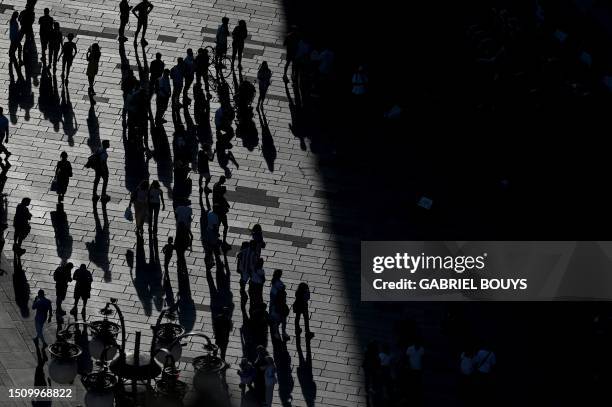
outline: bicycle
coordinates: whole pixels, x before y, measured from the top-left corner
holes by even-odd
[[[224,55],[220,59],[220,61],[217,61],[217,56],[215,47],[211,46],[206,46],[205,48],[208,52],[208,54],[211,58],[211,62],[209,70],[211,66],[215,71],[221,72],[222,76],[227,79],[231,74],[232,65],[231,57],[227,55],[231,55],[231,48],[229,47]]]

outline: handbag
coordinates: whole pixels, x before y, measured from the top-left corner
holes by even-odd
[[[57,178],[54,178],[52,181],[50,189],[51,191],[56,192],[58,191],[58,183]]]
[[[132,220],[133,222],[133,216],[131,208],[131,205],[129,205],[126,209],[124,215],[125,219],[131,222]]]

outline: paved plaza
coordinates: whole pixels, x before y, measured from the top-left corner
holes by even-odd
[[[129,176],[130,164],[124,152],[122,121],[121,62],[118,50],[119,2],[107,0],[69,1],[37,1],[36,19],[47,6],[65,33],[74,32],[78,51],[68,87],[54,104],[41,99],[41,89],[50,85],[39,67],[33,70],[31,81],[21,85],[9,80],[8,24],[0,40],[1,104],[11,123],[11,166],[4,191],[8,196],[8,233],[1,266],[6,272],[0,278],[0,385],[8,387],[32,386],[36,364],[33,313],[26,311],[39,288],[54,302],[53,272],[63,257],[76,265],[83,263],[92,271],[94,280],[88,320],[101,318],[93,312],[103,307],[110,297],[117,298],[126,319],[128,349],[133,349],[136,330],[143,332],[143,343],[150,343],[150,325],[155,323],[169,293],[133,263],[151,264],[148,234],[141,254],[136,245],[134,226],[124,215],[130,199],[130,191],[140,180]],[[345,270],[347,252],[358,258],[358,236],[332,234],[330,210],[325,194],[334,184],[322,179],[316,156],[302,146],[289,127],[291,116],[282,76],[285,54],[283,43],[285,25],[282,1],[235,1],[176,0],[155,2],[148,27],[146,57],[151,62],[156,52],[161,52],[168,68],[188,49],[213,44],[216,29],[223,15],[230,17],[230,30],[240,18],[246,20],[249,31],[243,63],[245,78],[253,80],[262,61],[267,61],[274,75],[265,110],[275,152],[272,166],[262,151],[262,142],[269,153],[271,140],[263,140],[259,122],[259,145],[249,152],[237,139],[233,151],[240,166],[228,181],[229,221],[230,264],[235,307],[227,361],[231,366],[226,376],[234,404],[240,404],[239,378],[236,372],[242,354],[238,280],[235,261],[236,247],[249,238],[249,229],[257,223],[262,224],[267,245],[263,252],[267,270],[283,268],[290,301],[299,282],[307,282],[312,289],[311,328],[316,335],[312,342],[312,385],[300,365],[294,337],[288,344],[288,356],[276,360],[280,371],[291,372],[290,379],[281,379],[275,390],[274,404],[295,405],[356,406],[365,405],[361,368],[362,347],[349,297],[343,294],[349,285],[358,293],[357,262],[352,270]],[[187,254],[192,309],[179,317],[187,328],[212,335],[209,288],[205,276],[204,255],[200,235],[197,174],[192,172],[193,251]],[[15,288],[12,276],[12,219],[17,204],[26,196],[31,198],[32,230],[23,246],[27,251],[22,259],[31,298],[21,311],[15,302]],[[93,171],[83,168],[96,140],[110,140],[109,158],[110,178],[108,192],[112,199],[104,210],[91,202]],[[75,171],[64,201],[65,216],[58,210],[56,193],[49,191],[55,166],[61,152],[66,151]],[[96,105],[90,105],[87,90],[85,51],[96,41],[103,51],[96,85]],[[150,180],[159,179],[166,197],[171,196],[172,170],[151,158],[146,169]],[[176,230],[170,202],[160,216],[159,249]],[[195,342],[183,352],[183,379],[190,382],[190,360],[201,352]],[[13,10],[23,10],[25,1],[1,1],[0,16],[7,23]],[[127,30],[126,56],[135,68],[137,62],[132,42],[135,22],[133,15]],[[51,342],[57,328],[55,320],[46,326],[46,338]],[[223,172],[215,162],[210,164],[214,183]],[[169,110],[165,129],[170,143],[173,131]],[[176,264],[170,264],[172,286],[177,289]],[[63,309],[72,302],[71,287]],[[218,106],[215,97],[210,105],[213,113]],[[293,338],[293,320],[291,316],[288,330]],[[36,30],[37,53],[41,51]]]

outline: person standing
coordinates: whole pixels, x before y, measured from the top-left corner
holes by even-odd
[[[8,157],[12,154],[8,150],[5,145],[9,140],[9,121],[7,117],[3,115],[3,109],[4,108],[0,107],[0,153],[5,153],[5,160],[8,160]]]
[[[137,17],[137,29],[135,35],[134,42],[137,42],[138,35],[142,28],[142,33],[141,44],[145,46],[149,44],[145,39],[146,32],[148,23],[148,14],[153,10],[153,5],[147,0],[141,0],[143,1],[132,9],[132,13]]]
[[[94,88],[94,81],[99,69],[99,62],[101,57],[101,53],[100,48],[98,43],[95,43],[88,49],[86,58],[88,63],[86,74],[88,78],[89,86],[88,93],[90,97],[94,96],[96,94]]]
[[[57,163],[55,171],[55,175],[57,186],[58,202],[62,202],[67,189],[69,183],[69,179],[73,176],[71,164],[67,159],[68,157],[67,153],[63,151],[60,156],[61,160]]]
[[[208,79],[208,73],[210,62],[210,57],[207,49],[199,48],[198,53],[195,60],[195,71],[196,83],[200,84],[203,78],[205,90],[208,98],[210,100],[210,95]]]
[[[151,183],[148,193],[149,222],[149,229],[153,229],[153,233],[156,237],[157,233],[158,220],[160,209],[160,202],[161,204],[162,210],[165,210],[165,205],[163,193],[160,186],[159,182],[156,180]]]
[[[106,194],[109,176],[108,163],[107,165],[108,155],[107,150],[110,146],[109,140],[103,140],[100,148],[93,155],[89,157],[88,161],[85,166],[87,168],[91,168],[95,170],[95,176],[93,186],[93,190],[92,201],[96,202],[99,198],[104,203],[110,201],[110,197]],[[101,199],[97,194],[97,190],[101,178],[103,182],[101,194],[102,193]]]
[[[63,36],[59,22],[54,22],[53,29],[50,35],[49,48],[50,49],[49,54],[49,66],[53,65],[53,72],[55,73],[57,68],[58,56],[62,47]]]
[[[261,252],[266,246],[266,244],[263,237],[263,232],[262,228],[260,224],[255,224],[252,229],[251,232],[251,238],[254,245],[257,257],[261,257]]]
[[[71,311],[71,313],[76,319],[78,312],[78,304],[80,299],[84,300],[83,301],[83,306],[81,314],[84,320],[86,315],[86,305],[91,293],[91,284],[93,281],[92,274],[87,269],[85,264],[81,264],[79,268],[75,272],[72,278],[76,283],[74,291],[74,297],[75,301],[74,306]]]
[[[125,37],[125,28],[129,21],[130,12],[132,8],[129,4],[127,0],[121,0],[120,5],[119,3],[120,16],[119,39],[120,42],[123,42],[127,41],[127,37]]]
[[[58,317],[65,315],[66,313],[62,308],[62,303],[65,299],[67,294],[68,285],[72,280],[72,270],[74,266],[73,263],[70,262],[59,266],[55,271],[53,276],[56,286],[56,313]]]
[[[46,320],[49,324],[51,322],[52,314],[52,305],[50,300],[45,297],[44,290],[40,289],[38,292],[38,294],[33,303],[32,309],[36,311],[35,319],[36,337],[33,338],[34,342],[38,345],[39,339],[42,340],[43,348],[47,348],[47,344],[44,337],[44,324]]]
[[[232,32],[232,68],[234,68],[235,61],[237,55],[238,59],[238,68],[241,69],[242,67],[242,58],[245,44],[248,34],[246,23],[244,20],[240,20],[238,24]]]
[[[138,237],[142,237],[144,229],[144,224],[146,220],[147,216],[149,212],[148,205],[149,187],[149,183],[147,180],[143,180],[138,186],[132,195],[131,200],[129,204],[134,206],[134,210],[136,225],[136,231]]]
[[[209,167],[209,163],[212,159],[211,155],[210,148],[202,148],[198,153],[198,161],[199,183],[199,192],[201,197],[203,192],[207,195],[211,193],[209,186],[211,176]],[[205,181],[204,187],[202,186],[202,182],[203,178]]]
[[[229,18],[223,16],[221,25],[218,28],[216,34],[215,60],[215,65],[217,69],[222,68],[226,68],[222,66],[223,57],[225,59],[227,52],[227,41],[230,33],[228,28]]]
[[[265,281],[265,271],[263,267],[264,263],[263,259],[259,258],[257,260],[249,282],[249,288],[250,306],[253,307],[254,305],[263,303],[263,289]]]
[[[21,37],[20,32],[20,27],[18,19],[20,14],[16,11],[14,11],[10,20],[9,27],[9,40],[10,38],[9,56],[10,64],[12,64],[17,72],[19,77],[21,77],[22,53]],[[14,55],[18,51],[18,58]]]
[[[286,63],[285,63],[283,80],[288,83],[289,79],[287,73],[290,65],[292,65],[292,70],[295,71],[295,59],[297,52],[297,47],[300,39],[298,33],[297,26],[292,25],[284,40],[284,44],[286,48]],[[291,77],[294,77],[293,73]]]
[[[221,175],[218,182],[214,184],[212,194],[213,192],[213,210],[219,217],[219,219],[224,228],[223,233],[223,243],[225,246],[226,243],[228,228],[227,214],[230,206],[225,197],[225,193],[227,192],[227,188],[225,187],[226,177]]]
[[[69,33],[67,36],[67,41],[62,45],[62,49],[60,55],[62,58],[62,73],[61,75],[62,79],[65,78],[65,83],[68,84],[69,78],[70,69],[73,63],[74,58],[77,53],[77,49],[76,45],[73,41],[74,37],[74,33]]]
[[[26,251],[21,246],[23,241],[28,235],[31,229],[31,228],[29,223],[32,217],[31,213],[29,211],[28,207],[31,202],[30,198],[24,197],[21,202],[17,206],[13,222],[15,241],[13,249],[17,254],[19,256],[23,255]]]
[[[275,339],[280,340],[279,327],[280,325],[282,328],[282,338],[286,343],[290,338],[286,332],[287,318],[289,313],[289,309],[286,302],[286,288],[281,279],[282,275],[282,269],[274,269],[273,276],[271,281],[270,296],[270,314],[272,321],[273,335]]]
[[[259,87],[259,97],[257,105],[257,109],[263,108],[263,104],[269,87],[270,86],[272,73],[268,66],[267,62],[263,61],[258,71],[257,75],[257,79]]]
[[[46,54],[47,50],[50,40],[53,29],[54,21],[50,14],[50,10],[45,7],[43,16],[39,18],[39,30],[42,52],[41,61],[46,65]],[[51,60],[51,53],[49,53],[49,63]]]
[[[299,337],[302,331],[300,327],[300,318],[302,315],[304,319],[304,323],[306,334],[306,339],[308,340],[314,338],[314,333],[310,332],[309,323],[309,318],[308,303],[310,299],[310,294],[308,284],[301,282],[298,287],[295,293],[295,300],[293,304],[293,310],[295,314],[295,325],[296,337]]]
[[[265,387],[265,407],[271,407],[272,405],[275,384],[277,383],[277,379],[276,368],[273,358],[270,356],[265,357],[266,365],[264,369]]]
[[[164,69],[162,76],[159,78],[157,86],[156,109],[155,124],[158,126],[162,125],[167,122],[164,118],[164,115],[167,109],[171,94],[170,75],[170,70]]]
[[[150,83],[149,95],[151,96],[157,92],[157,87],[159,83],[159,80],[163,74],[165,65],[162,59],[162,54],[158,52],[155,59],[151,62],[150,67],[150,78],[149,85]]]
[[[25,35],[25,42],[32,41],[34,40],[33,26],[35,22],[35,16],[34,5],[28,1],[25,8],[19,15],[19,21],[21,26],[20,41]]]
[[[182,107],[179,101],[180,95],[182,91],[184,82],[184,63],[183,58],[177,58],[177,63],[170,71],[170,76],[172,79],[173,84],[172,99],[172,105],[173,109]]]

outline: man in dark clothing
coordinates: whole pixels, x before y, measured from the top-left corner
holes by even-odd
[[[286,63],[284,68],[284,72],[283,81],[288,82],[289,80],[287,76],[288,69],[290,64],[294,64],[295,58],[297,51],[297,47],[300,39],[297,27],[293,25],[288,33],[285,38],[284,43],[286,50]],[[292,70],[294,70],[294,66],[292,66]]]
[[[33,5],[28,3],[25,9],[20,13],[19,17],[19,21],[21,25],[21,40],[25,35],[26,41],[33,40],[33,25],[35,21],[35,14]]]
[[[132,13],[137,17],[137,28],[134,41],[136,43],[140,31],[142,28],[142,35],[141,44],[146,46],[148,43],[145,39],[146,32],[148,23],[148,14],[153,10],[153,6],[148,0],[144,0],[132,9]]]
[[[128,39],[125,36],[125,27],[129,21],[130,10],[133,8],[129,5],[128,0],[122,0],[119,5],[120,13],[120,17],[119,40],[120,42],[124,42]]]
[[[13,249],[18,256],[25,254],[25,249],[20,248],[23,241],[28,235],[30,231],[30,227],[29,222],[32,216],[29,211],[28,206],[31,201],[28,197],[22,199],[21,203],[17,205],[14,220],[15,239],[15,243]]]
[[[60,265],[55,271],[53,277],[56,284],[56,300],[57,316],[59,317],[64,315],[67,313],[62,309],[61,305],[66,296],[68,287],[68,283],[72,281],[72,275],[73,263],[66,263],[68,264]]]
[[[40,17],[39,22],[40,30],[39,30],[42,52],[41,61],[46,65],[46,51],[48,47],[53,29],[54,20],[49,14],[50,12],[48,8],[44,8],[44,16]],[[49,54],[49,60],[51,63],[51,54]]]
[[[48,347],[44,337],[44,332],[43,330],[45,321],[51,323],[52,313],[52,305],[50,300],[45,297],[44,289],[39,290],[36,298],[33,303],[32,309],[36,310],[35,321],[36,335],[33,339],[37,345],[40,338],[43,344],[43,348]]]
[[[232,32],[232,69],[234,66],[237,55],[238,57],[238,64],[239,70],[242,66],[242,57],[246,39],[248,34],[246,23],[244,20],[240,20],[238,24]]]
[[[164,71],[165,65],[162,59],[162,53],[156,53],[156,59],[150,63],[150,89],[149,94],[152,96],[157,90],[158,80],[162,75]]]
[[[195,59],[195,69],[196,83],[199,84],[201,83],[201,79],[203,78],[206,93],[208,98],[210,99],[210,95],[208,79],[208,72],[210,64],[210,57],[206,49],[200,48],[197,55]]]
[[[221,176],[218,182],[214,184],[213,189],[213,211],[218,215],[220,222],[224,227],[223,234],[223,246],[227,245],[226,241],[227,237],[228,227],[227,215],[230,206],[228,202],[225,197],[227,189],[224,184],[225,184],[226,178],[225,176]]]
[[[92,275],[87,269],[85,264],[81,264],[81,266],[75,272],[72,278],[76,283],[74,294],[75,303],[73,308],[70,313],[76,318],[78,313],[78,305],[79,299],[83,299],[83,308],[81,313],[84,320],[85,319],[86,313],[86,307],[87,301],[90,297],[91,288],[91,284],[93,280]]]

